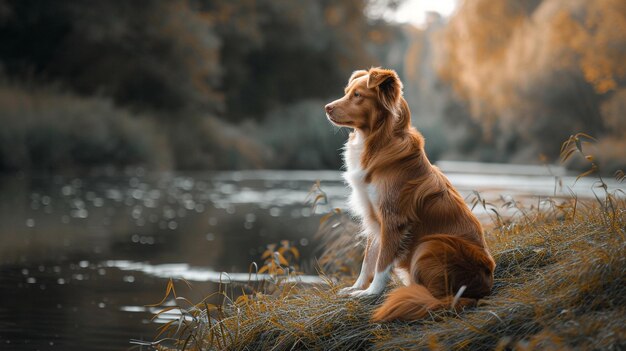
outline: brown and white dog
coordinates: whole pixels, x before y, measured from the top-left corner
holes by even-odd
[[[485,243],[482,226],[455,189],[438,168],[431,165],[425,153],[423,137],[411,124],[409,107],[402,95],[402,84],[395,71],[377,68],[354,71],[350,78],[343,97],[325,106],[327,117],[336,126],[354,128],[345,145],[344,159],[346,170],[343,176],[352,189],[349,204],[354,215],[360,218],[366,242],[364,258],[360,274],[353,286],[341,291],[356,297],[381,294],[389,281],[392,269],[406,286],[393,290],[373,315],[373,321],[413,320],[425,317],[429,311],[446,308],[458,309],[475,304],[477,300],[489,294],[493,283],[494,262]]]

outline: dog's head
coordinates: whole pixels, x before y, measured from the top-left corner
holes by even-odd
[[[402,84],[396,72],[392,70],[377,68],[372,68],[367,71],[363,70],[355,71],[351,76],[345,90],[345,96],[326,105],[325,108],[327,117],[334,125],[349,127],[367,131],[373,130],[385,120],[394,118],[401,113],[402,105]]]

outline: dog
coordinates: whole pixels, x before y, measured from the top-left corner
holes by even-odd
[[[403,96],[403,85],[395,71],[381,68],[354,71],[350,78],[343,97],[325,105],[326,117],[335,126],[352,128],[344,150],[345,180],[351,188],[349,206],[352,213],[359,218],[366,243],[361,271],[355,283],[340,293],[358,297],[379,295],[384,291],[393,271],[405,285],[392,290],[371,317],[374,322],[423,319],[431,311],[451,308],[456,310],[475,305],[477,300],[491,293],[495,263],[486,245],[481,224],[443,173],[430,163],[424,149],[424,138],[411,124],[409,107]]]

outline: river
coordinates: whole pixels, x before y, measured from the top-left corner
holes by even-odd
[[[178,284],[179,294],[197,301],[214,290],[226,271],[230,280],[246,280],[250,262],[258,262],[267,245],[287,239],[301,251],[303,266],[311,274],[311,262],[318,250],[314,236],[321,216],[336,207],[345,209],[346,188],[337,171],[265,171],[150,173],[140,169],[121,175],[79,177],[58,176],[32,177],[13,175],[0,177],[0,350],[67,350],[80,349],[123,350],[132,347],[130,340],[152,340],[158,327],[167,319],[153,319],[156,309],[145,306],[162,300],[168,278],[183,277],[192,284],[191,290],[183,284]],[[552,168],[448,162],[440,166],[470,203],[475,191],[493,205],[515,199],[527,204],[541,204],[546,197],[568,197],[571,190],[581,198],[593,198],[593,192],[601,193],[592,178],[577,181],[559,168]],[[327,201],[313,210],[308,193],[317,179],[327,195]],[[477,205],[474,210],[484,223],[490,222],[489,211]],[[622,184],[609,181],[610,190],[623,188]]]

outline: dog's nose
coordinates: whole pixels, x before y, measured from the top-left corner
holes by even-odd
[[[333,106],[331,104],[327,104],[325,107],[325,111],[328,113],[331,113],[333,109]]]

